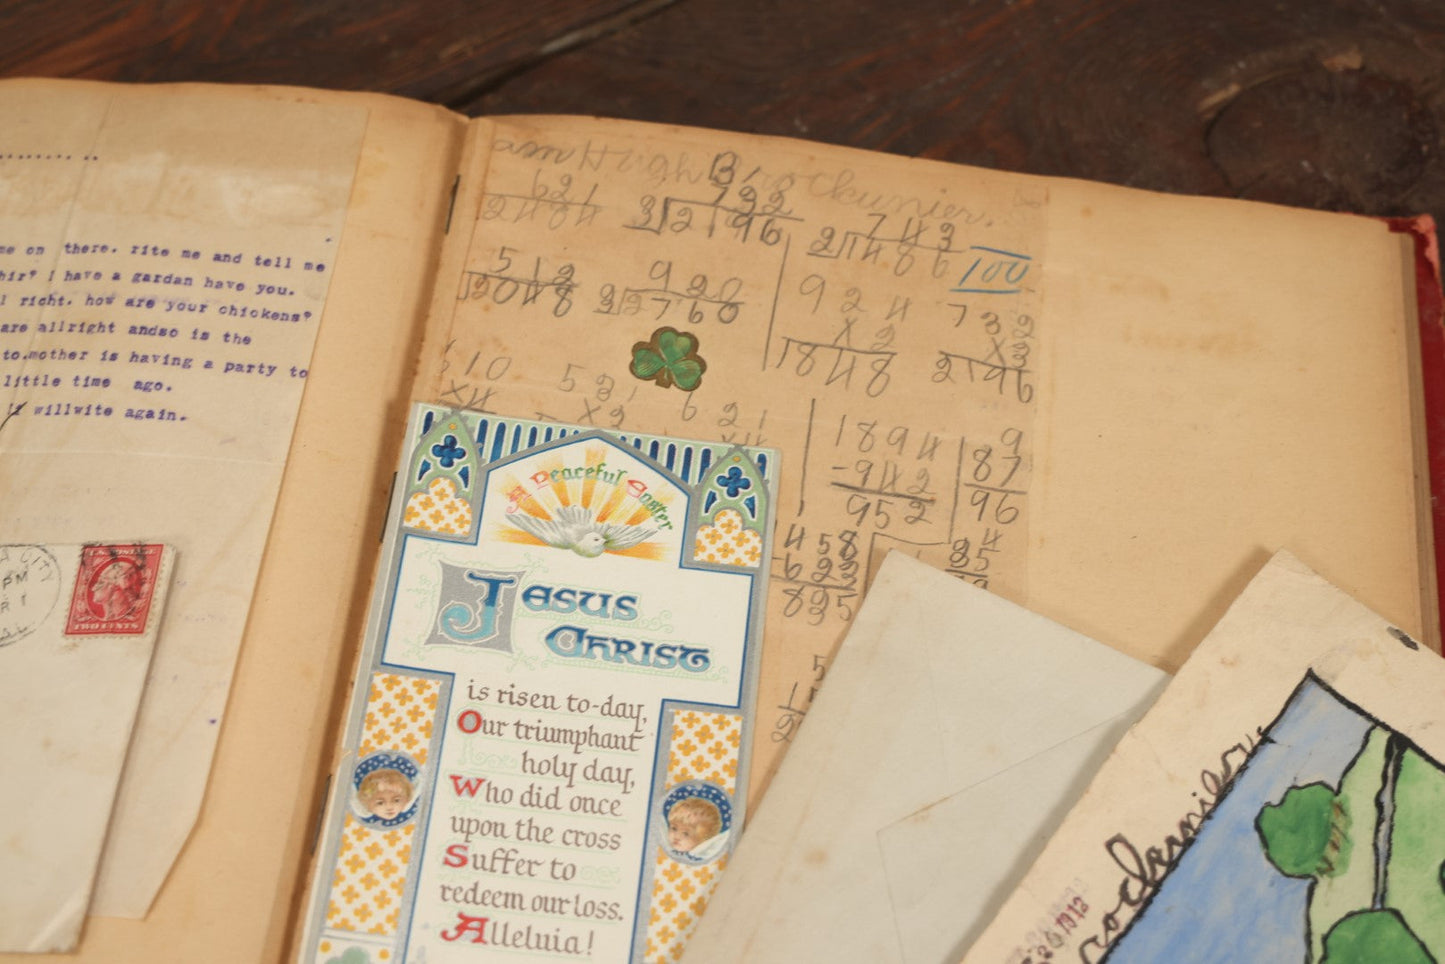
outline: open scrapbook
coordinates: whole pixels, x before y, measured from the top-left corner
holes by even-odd
[[[371,909],[352,929],[397,961],[482,912],[469,883],[439,877],[468,819],[454,786],[496,775],[455,765],[448,752],[487,753],[460,723],[573,730],[561,677],[531,691],[558,702],[554,717],[489,716],[505,656],[434,643],[455,664],[408,657],[413,700],[445,708],[424,754],[346,714],[369,674],[392,672],[391,642],[378,614],[422,602],[397,546],[424,541],[402,521],[413,496],[478,540],[566,570],[566,579],[521,578],[516,615],[535,627],[515,653],[602,679],[712,680],[719,690],[617,690],[651,727],[635,758],[559,749],[544,783],[576,793],[589,760],[622,784],[627,836],[651,841],[598,893],[597,958],[651,959],[633,924],[674,901],[653,928],[658,960],[685,944],[707,890],[665,876],[688,860],[667,834],[684,785],[713,786],[701,846],[757,808],[884,556],[894,550],[1041,613],[1160,670],[1175,671],[1275,548],[1288,545],[1331,581],[1429,648],[1439,648],[1426,409],[1438,383],[1439,303],[1416,298],[1427,227],[968,168],[805,142],[592,118],[467,118],[405,99],[312,90],[5,81],[0,103],[0,545],[168,544],[176,551],[169,592],[106,831],[88,858],[97,869],[58,905],[6,923],[12,950],[76,950],[75,960],[327,958],[309,884],[349,839],[322,811],[381,847],[422,791],[449,793],[448,832],[415,840],[395,899],[450,888],[435,919]],[[481,492],[526,446],[486,434],[500,426],[575,426],[593,448],[529,524],[507,526]],[[678,601],[593,568],[643,566],[637,553],[665,532],[672,562],[749,581],[750,591],[693,587]],[[598,520],[600,489],[620,470],[666,481],[674,524]],[[714,631],[740,645],[738,617],[760,636],[694,678],[676,647]],[[735,772],[673,769],[657,750],[662,724]],[[611,615],[574,619],[541,587],[611,596]],[[704,526],[740,560],[697,563]],[[27,644],[0,622],[0,675]],[[483,586],[458,568],[426,585]],[[658,529],[639,543],[597,524]],[[596,718],[596,734],[628,728]]]

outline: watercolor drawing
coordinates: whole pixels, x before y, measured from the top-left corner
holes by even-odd
[[[1351,964],[1372,960],[1408,964],[1445,960],[1445,769],[1407,739],[1346,700],[1311,674],[1301,683],[1233,783],[1162,880],[1150,882],[1152,894],[1104,959],[1114,964],[1163,960]]]

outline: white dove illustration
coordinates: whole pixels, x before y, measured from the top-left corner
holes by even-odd
[[[656,533],[658,529],[640,525],[600,523],[594,520],[590,511],[584,507],[572,505],[559,508],[554,519],[545,520],[520,512],[510,516],[509,522],[553,547],[569,549],[586,558],[594,558],[610,550],[623,550],[639,544]]]

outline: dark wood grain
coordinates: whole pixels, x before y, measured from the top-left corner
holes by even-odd
[[[104,4],[75,0],[0,5],[0,76],[34,75],[139,82],[201,81],[290,84],[386,92],[441,103],[463,100],[543,56],[560,38],[583,43],[599,30],[617,29],[656,6],[656,0],[529,0],[525,3],[468,4],[464,3],[400,4],[375,0],[324,0],[301,2],[220,0],[210,3],[149,2]]]
[[[588,113],[776,134],[1042,174],[1082,177],[1162,190],[1239,196],[1372,214],[1445,213],[1445,82],[1445,4],[1419,0],[1178,3],[1172,0],[994,2],[849,0],[830,4],[758,0],[534,0],[525,4],[455,0],[407,5],[366,0],[97,4],[75,0],[0,6],[0,75],[66,76],[144,82],[184,80],[283,83],[392,92],[471,113]]]
[[[673,6],[644,22],[538,65],[462,108],[474,113],[607,108],[644,119],[738,128],[1044,174],[1075,176],[1163,190],[1235,195],[1377,214],[1445,211],[1438,136],[1445,71],[1445,4],[1178,4],[1171,0],[971,6],[934,0],[909,5],[906,16],[889,14],[884,4],[818,10],[800,5],[779,13],[763,0],[701,0]],[[701,15],[711,29],[702,34],[693,22]]]

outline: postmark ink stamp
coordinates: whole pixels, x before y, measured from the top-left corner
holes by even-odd
[[[39,545],[0,545],[0,647],[16,642],[28,635],[49,618],[59,600],[62,581],[59,565],[50,551]]]

